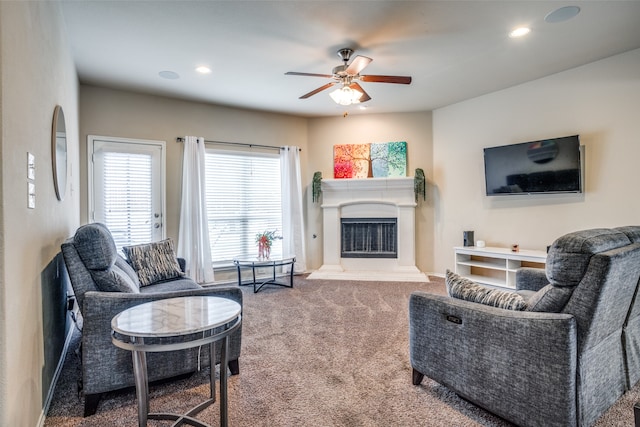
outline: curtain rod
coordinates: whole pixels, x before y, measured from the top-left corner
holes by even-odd
[[[216,144],[233,145],[249,147],[249,148],[254,147],[263,148],[267,149],[280,150],[284,149],[284,147],[279,147],[271,146],[256,144],[243,143],[231,142],[220,141],[210,140],[205,140],[204,143]],[[176,140],[178,142],[184,142],[184,137],[177,137]],[[300,148],[297,150],[302,151]]]

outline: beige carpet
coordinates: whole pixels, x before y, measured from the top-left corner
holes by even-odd
[[[441,280],[423,283],[306,280],[296,276],[294,289],[268,287],[256,294],[248,287],[244,288],[243,346],[240,361],[240,375],[229,377],[229,420],[231,426],[486,426],[505,427],[510,424],[461,399],[444,387],[426,378],[420,386],[412,386],[408,353],[408,296],[414,289],[444,294],[444,286]],[[80,375],[77,357],[74,353],[78,340],[75,335],[44,426],[137,426],[137,407],[133,390],[105,395],[94,416],[82,418],[82,402],[76,394],[76,382]],[[151,387],[151,411],[186,411],[208,395],[208,369],[186,379]],[[640,389],[637,385],[598,421],[597,426],[633,426],[632,405],[640,396]],[[202,412],[198,418],[215,426],[220,423],[217,403]],[[168,426],[170,422],[150,421],[148,426]]]

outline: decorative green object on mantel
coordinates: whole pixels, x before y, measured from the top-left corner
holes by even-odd
[[[420,167],[415,170],[414,181],[414,186],[415,200],[417,204],[420,194],[424,200],[426,200],[426,184],[424,172]]]
[[[318,201],[321,193],[321,187],[322,173],[319,171],[314,173],[312,184],[312,199],[314,203]]]

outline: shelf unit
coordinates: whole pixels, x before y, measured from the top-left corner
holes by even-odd
[[[529,250],[522,250],[515,252],[508,248],[492,247],[455,247],[455,272],[460,275],[480,284],[511,289],[515,289],[515,273],[520,267],[545,268],[547,254],[543,251]]]

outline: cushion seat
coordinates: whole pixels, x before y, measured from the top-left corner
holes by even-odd
[[[177,279],[171,279],[154,283],[153,285],[148,286],[144,286],[140,288],[140,293],[145,294],[151,293],[166,292],[185,290],[198,289],[202,289],[202,287],[189,278],[181,277]]]

